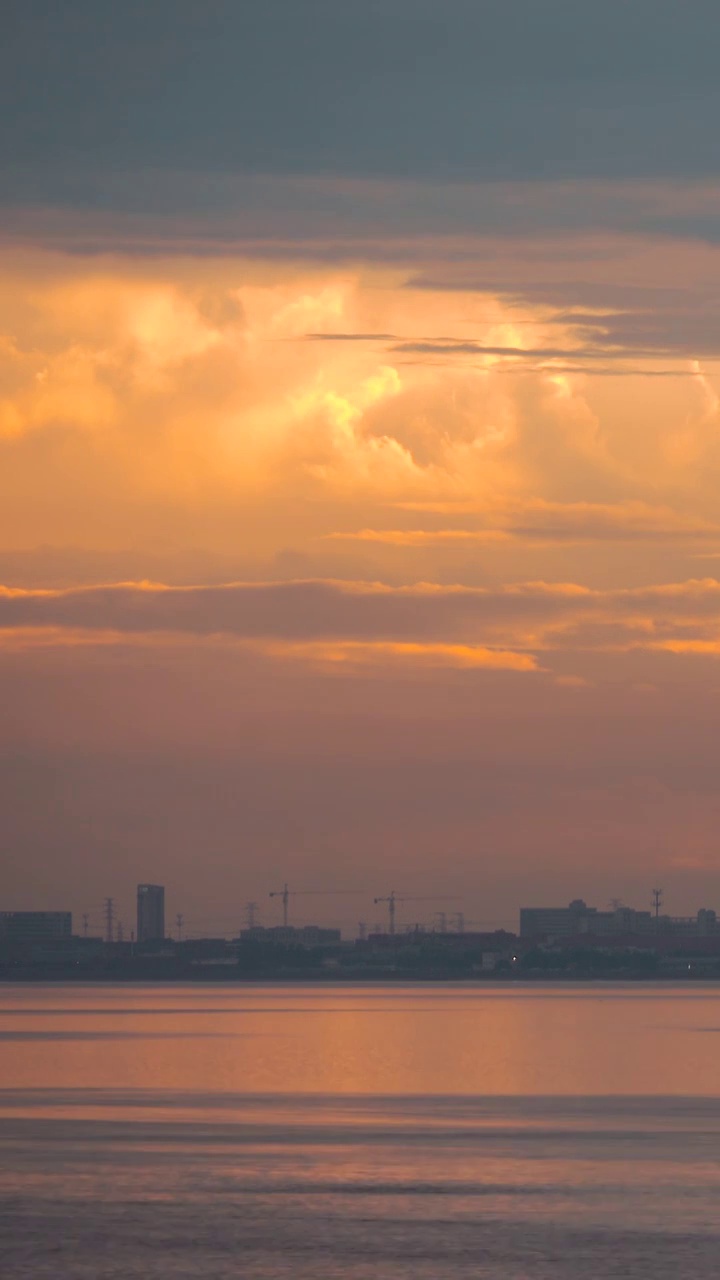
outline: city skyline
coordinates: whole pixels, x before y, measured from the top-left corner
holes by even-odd
[[[659,925],[705,925],[715,931],[716,913],[712,905],[706,904],[689,913],[673,911],[661,887],[653,887],[647,904],[629,903],[615,896],[599,907],[575,896],[566,902],[518,902],[513,918],[470,918],[461,900],[449,903],[442,897],[418,897],[393,891],[378,898],[350,890],[358,907],[357,916],[341,918],[336,910],[290,909],[290,903],[295,897],[330,898],[346,895],[348,890],[330,891],[289,888],[266,892],[266,901],[246,899],[234,913],[209,919],[186,914],[171,897],[171,910],[165,913],[166,886],[143,882],[136,886],[134,915],[124,916],[117,898],[109,896],[91,910],[0,909],[0,916],[66,916],[74,922],[74,935],[102,937],[106,942],[124,941],[151,942],[166,938],[178,941],[208,938],[231,938],[256,931],[281,934],[284,928],[291,933],[315,926],[338,928],[344,938],[363,938],[372,934],[406,934],[419,930],[429,933],[487,933],[498,930],[522,935],[526,932],[545,932],[545,926],[529,925],[530,918],[586,921],[578,931],[592,933],[593,920],[604,923],[601,932],[607,932],[606,922],[616,921],[616,932],[644,931]],[[572,934],[577,929],[567,924],[557,925],[560,934]],[[271,899],[280,899],[280,907],[272,905]]]

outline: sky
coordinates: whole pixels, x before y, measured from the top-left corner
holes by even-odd
[[[385,909],[372,900],[396,890],[403,925],[462,910],[468,924],[516,926],[518,906],[620,900],[646,909],[659,885],[672,915],[720,905],[718,738],[720,720],[720,9],[715,0],[130,0],[6,0],[0,71],[0,897],[2,909],[71,909],[100,928],[103,899],[112,895],[128,932],[137,881],[165,883],[170,918],[182,911],[188,934],[234,932],[253,900],[265,925],[282,919],[270,891],[291,884],[291,920],[373,926]]]

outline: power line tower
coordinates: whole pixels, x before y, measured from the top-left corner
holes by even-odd
[[[177,938],[178,942],[182,942],[182,934],[184,921],[184,917],[182,913],[178,913],[176,916],[176,920]]]
[[[663,890],[660,888],[653,888],[652,893],[654,904],[654,913],[656,928],[659,924],[659,914],[663,899]]]
[[[256,912],[258,904],[253,901],[248,901],[246,904],[246,927],[251,930],[255,928],[256,924]]]
[[[105,917],[105,941],[112,944],[114,936],[114,900],[111,896],[105,899],[104,915]]]
[[[455,931],[461,934],[465,932],[465,925],[464,914],[461,912],[454,912],[451,917],[454,923]]]
[[[89,918],[89,913],[86,912],[82,914],[83,934],[84,938],[88,936]]]
[[[124,942],[124,935],[123,924],[121,920],[117,921],[116,934],[116,940],[119,944]]]
[[[437,920],[440,933],[445,934],[447,931],[447,913],[444,911],[438,911],[434,913],[435,920]]]
[[[367,938],[367,925],[365,921],[360,921],[358,924],[358,937],[360,941],[365,941]]]

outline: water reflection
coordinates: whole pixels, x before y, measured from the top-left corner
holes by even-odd
[[[380,988],[16,987],[0,987],[0,1087],[160,1088],[197,1091],[409,1095],[718,1095],[720,1080],[716,1065],[720,1002],[716,987],[467,988],[455,987]]]
[[[720,1239],[715,1224],[720,1182],[720,1075],[716,1068],[718,996],[714,988],[233,987],[8,987],[0,988],[0,1206],[4,1266],[14,1280],[178,1280],[432,1280],[560,1280],[633,1278],[715,1280]]]

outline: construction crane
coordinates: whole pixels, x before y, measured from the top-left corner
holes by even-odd
[[[283,913],[283,927],[288,928],[289,904],[290,897],[299,896],[311,896],[324,894],[329,896],[359,892],[355,890],[312,890],[290,891],[287,882],[286,882],[281,890],[269,892],[269,898],[280,897],[282,901]]]
[[[389,895],[374,898],[374,903],[388,903],[388,908],[389,934],[394,937],[395,931],[396,904],[403,902],[437,901],[438,895],[416,896],[400,896],[393,889]]]
[[[290,892],[286,881],[281,891],[272,891],[268,894],[270,898],[281,897],[283,909],[283,927],[288,928],[288,911]]]
[[[378,904],[384,902],[388,903],[389,927],[389,934],[394,937],[395,931],[395,920],[396,902],[405,900],[402,898],[398,898],[394,890],[386,897],[374,897],[374,904]]]
[[[104,904],[105,926],[105,939],[107,943],[112,943],[114,938],[115,926],[115,910],[114,899],[111,897],[107,897]]]

